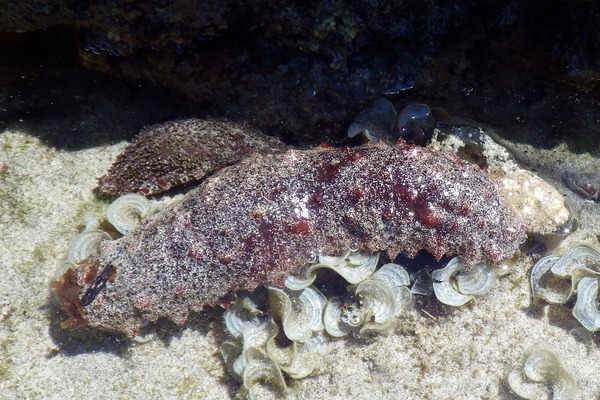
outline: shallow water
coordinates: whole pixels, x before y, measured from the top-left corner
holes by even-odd
[[[182,329],[163,321],[151,330],[154,336],[144,343],[129,342],[119,336],[89,330],[63,331],[57,326],[64,317],[48,287],[72,237],[80,230],[85,212],[99,213],[107,204],[93,195],[96,179],[103,174],[126,143],[143,125],[186,114],[187,106],[167,97],[157,100],[159,90],[113,81],[79,69],[52,69],[55,80],[37,80],[35,67],[9,71],[13,80],[20,80],[32,90],[16,92],[5,84],[1,89],[5,104],[0,135],[0,225],[4,228],[0,240],[0,270],[4,273],[0,285],[0,398],[60,399],[84,397],[94,399],[117,398],[232,398],[239,385],[227,373],[218,349],[225,337],[218,309],[193,317]],[[323,364],[313,376],[289,383],[290,393],[298,398],[403,398],[407,399],[514,398],[506,381],[510,371],[519,370],[529,352],[540,347],[554,351],[579,384],[582,398],[596,398],[600,392],[598,339],[594,336],[592,349],[570,332],[577,325],[570,313],[570,306],[532,305],[528,278],[532,265],[546,250],[535,246],[477,303],[454,310],[425,297],[418,300],[415,309],[406,315],[396,331],[371,341],[348,338],[331,340]],[[560,252],[579,243],[599,248],[600,207],[589,185],[596,185],[600,162],[594,154],[560,145],[549,148],[508,142],[522,165],[533,170],[553,185],[570,201],[581,227],[554,251]],[[532,385],[534,392],[542,396],[552,389],[542,384]],[[264,398],[277,396],[266,389]]]

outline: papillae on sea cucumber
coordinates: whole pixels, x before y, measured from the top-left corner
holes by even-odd
[[[211,176],[179,202],[144,221],[130,234],[118,240],[101,242],[98,253],[67,272],[54,284],[62,304],[71,319],[63,323],[63,327],[71,328],[85,325],[119,331],[134,337],[142,323],[164,317],[183,325],[190,311],[201,311],[204,307],[224,303],[224,299],[240,290],[252,291],[259,285],[282,286],[285,277],[304,268],[311,254],[341,254],[350,247],[370,252],[383,251],[392,259],[401,252],[411,256],[427,251],[437,258],[459,255],[468,266],[478,262],[496,263],[513,255],[525,237],[525,226],[506,205],[495,183],[478,167],[463,161],[453,154],[410,145],[401,141],[397,145],[369,144],[354,148],[335,148],[324,146],[306,151],[290,150],[280,154],[254,155]]]

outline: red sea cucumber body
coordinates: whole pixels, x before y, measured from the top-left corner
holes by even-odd
[[[302,269],[311,253],[340,254],[352,247],[372,252],[383,251],[393,258],[401,252],[413,256],[420,252],[428,252],[437,257],[459,255],[468,265],[478,262],[496,263],[513,255],[525,237],[525,227],[505,204],[494,182],[478,167],[467,163],[452,154],[402,143],[395,146],[372,144],[354,148],[323,147],[304,151],[290,150],[282,154],[257,155],[222,170],[205,181],[176,205],[145,221],[129,235],[118,240],[101,242],[98,254],[74,271],[70,270],[55,284],[64,307],[73,319],[65,324],[70,327],[87,325],[121,331],[133,337],[144,321],[167,317],[182,325],[190,311],[200,311],[203,307],[218,304],[227,296],[240,290],[253,290],[260,285],[282,286],[285,277]]]

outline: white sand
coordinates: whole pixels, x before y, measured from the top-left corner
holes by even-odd
[[[52,279],[70,240],[81,227],[81,218],[86,210],[98,211],[102,206],[92,193],[97,177],[103,174],[124,144],[74,151],[64,151],[47,147],[33,136],[16,132],[0,132],[0,273],[0,399],[39,399],[221,399],[234,397],[237,385],[224,368],[218,349],[223,336],[217,312],[195,317],[185,329],[172,328],[170,324],[159,324],[155,337],[142,344],[124,342],[118,337],[87,330],[66,332],[57,328],[63,316],[53,301],[48,284]],[[490,293],[476,303],[454,311],[440,307],[434,320],[417,309],[407,315],[396,332],[369,342],[349,338],[331,340],[322,368],[313,376],[290,383],[290,398],[307,399],[515,399],[507,384],[507,374],[514,369],[519,370],[528,352],[539,347],[553,350],[579,383],[582,399],[597,398],[600,392],[600,352],[595,345],[590,351],[568,331],[576,325],[567,306],[531,306],[528,276],[533,261],[525,256],[496,286]],[[583,226],[570,241],[598,247],[599,205],[578,201]],[[547,398],[551,387],[538,384],[532,386],[542,398]],[[428,305],[427,311],[436,312],[435,306]],[[267,391],[263,397],[276,397]]]

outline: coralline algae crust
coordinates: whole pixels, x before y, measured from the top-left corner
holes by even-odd
[[[353,148],[322,147],[305,151],[290,150],[282,154],[256,155],[216,173],[178,203],[144,221],[128,235],[118,240],[102,242],[96,255],[82,263],[76,270],[68,270],[55,285],[65,309],[72,318],[64,326],[73,327],[87,325],[121,331],[133,338],[142,322],[167,317],[182,325],[190,311],[200,311],[203,307],[223,303],[229,295],[242,290],[252,291],[259,285],[282,287],[285,278],[305,267],[310,256],[316,254],[343,254],[349,247],[371,252],[384,251],[392,259],[401,252],[413,256],[420,252],[428,252],[437,257],[459,255],[468,266],[480,262],[496,263],[513,255],[525,237],[525,226],[504,203],[496,184],[479,168],[461,160],[453,154],[402,144],[394,146],[374,144]]]

